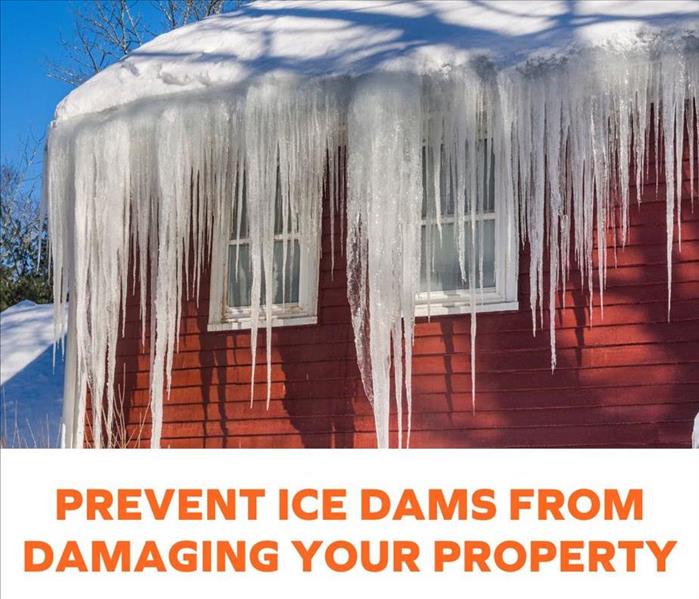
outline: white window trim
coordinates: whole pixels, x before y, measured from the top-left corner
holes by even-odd
[[[518,281],[519,251],[515,233],[516,222],[513,210],[498,196],[496,188],[493,217],[488,214],[477,216],[478,221],[493,219],[495,223],[495,288],[475,289],[475,311],[479,313],[505,311],[515,311],[519,309],[517,290]],[[471,312],[471,290],[462,289],[447,292],[439,291],[421,292],[416,295],[415,316],[420,317],[467,314]],[[443,219],[442,223],[457,220],[453,217]],[[423,223],[431,223],[432,219],[423,219]]]
[[[300,249],[299,264],[299,301],[295,303],[273,304],[271,327],[297,326],[317,324],[320,256],[320,232],[314,237],[302,229],[297,233],[275,235],[274,240],[298,240]],[[210,332],[240,330],[248,330],[252,328],[251,309],[230,307],[227,302],[229,267],[228,262],[228,247],[245,241],[231,240],[226,224],[230,222],[230,205],[226,205],[221,223],[214,225],[214,230],[219,232],[215,237],[212,250],[209,318],[207,329]],[[262,305],[259,312],[258,327],[266,327],[266,309]]]

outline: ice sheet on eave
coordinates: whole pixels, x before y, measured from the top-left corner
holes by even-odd
[[[421,73],[446,70],[486,59],[503,68],[530,62],[558,61],[580,50],[600,47],[626,53],[641,50],[660,35],[680,39],[688,33],[698,31],[699,5],[695,0],[633,2],[576,0],[554,1],[499,1],[475,0],[395,2],[357,1],[257,1],[242,9],[207,19],[160,36],[86,82],[63,100],[56,110],[56,121],[60,121],[158,97],[210,90],[245,89],[249,83],[265,75],[295,75],[303,77],[334,77],[386,70]]]

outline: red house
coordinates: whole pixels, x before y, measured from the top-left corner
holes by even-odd
[[[56,301],[71,299],[64,417],[66,446],[271,447],[449,447],[688,447],[699,402],[699,138],[695,93],[699,84],[698,19],[672,4],[621,8],[582,1],[566,8],[522,3],[520,14],[466,1],[451,3],[257,3],[159,37],[73,92],[59,107],[48,145],[45,185],[54,263]]]

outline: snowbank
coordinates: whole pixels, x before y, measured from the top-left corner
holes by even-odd
[[[0,313],[0,389],[2,409],[2,438],[8,445],[55,445],[61,416],[63,393],[63,364],[60,347],[57,347],[55,369],[53,362],[54,319],[53,304],[38,305],[26,299]]]
[[[698,30],[699,10],[694,0],[629,2],[589,0],[557,1],[428,1],[418,2],[321,0],[257,2],[245,8],[188,25],[154,39],[73,91],[56,109],[57,121],[116,108],[132,102],[187,92],[242,89],[264,75],[284,75],[325,78],[387,70],[426,74],[478,63],[486,58],[501,67],[531,62],[559,61],[583,49],[598,48],[629,53],[652,45],[660,33],[667,38],[681,39],[686,33]]]

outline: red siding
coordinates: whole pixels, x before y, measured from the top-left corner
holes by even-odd
[[[565,305],[557,314],[558,367],[551,373],[547,326],[532,338],[528,296],[528,255],[524,251],[520,257],[519,311],[478,315],[476,413],[471,412],[469,315],[417,320],[414,353],[412,447],[552,447],[575,446],[634,447],[689,446],[693,418],[699,409],[699,202],[691,213],[688,165],[685,161],[681,254],[676,241],[673,252],[673,295],[671,323],[666,320],[665,213],[664,182],[644,186],[642,207],[632,206],[629,245],[618,252],[616,269],[611,254],[603,321],[596,296],[592,324],[577,272],[571,273]],[[330,221],[324,220],[318,325],[276,329],[273,333],[272,401],[268,410],[265,406],[264,332],[260,335],[255,405],[249,403],[250,356],[248,331],[208,333],[208,274],[202,287],[200,303],[187,302],[179,348],[174,360],[172,391],[164,406],[163,447],[374,447],[373,416],[359,380],[345,286],[344,259],[336,231],[335,273],[330,268]],[[130,298],[125,337],[119,348],[127,420],[144,445],[148,439],[148,349],[140,346],[140,326],[136,298]]]

